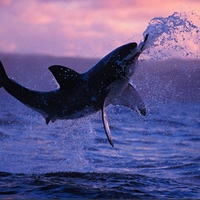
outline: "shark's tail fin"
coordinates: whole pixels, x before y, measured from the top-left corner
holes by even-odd
[[[1,61],[0,62],[0,88],[3,87],[3,81],[7,78],[8,78],[4,68]]]

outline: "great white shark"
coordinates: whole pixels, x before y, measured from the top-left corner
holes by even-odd
[[[134,42],[126,44],[117,48],[108,54],[89,70],[81,74],[69,68],[63,66],[57,65],[50,66],[49,69],[57,81],[60,87],[53,91],[46,92],[38,91],[34,91],[22,86],[8,77],[0,60],[0,88],[3,87],[7,92],[27,106],[40,113],[45,119],[47,124],[51,121],[53,122],[58,119],[75,119],[89,115],[100,110],[102,111],[102,119],[104,127],[109,143],[114,146],[107,118],[106,108],[109,104],[118,105],[122,105],[130,108],[144,116],[146,115],[146,111],[144,103],[137,91],[130,83],[130,79],[134,73],[137,63],[138,58],[144,49],[149,35],[146,35],[143,42],[138,45]]]

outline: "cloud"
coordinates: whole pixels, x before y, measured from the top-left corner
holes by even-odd
[[[109,1],[105,0],[99,1],[88,0],[84,1],[80,0],[33,0],[27,1],[17,0],[13,1],[9,0],[0,1],[0,16],[1,20],[0,37],[3,42],[0,42],[0,51],[16,51],[24,53],[40,53],[58,55],[75,55],[73,56],[101,57],[117,46],[134,40],[138,42],[142,39],[142,34],[151,19],[156,16],[161,16],[165,17],[170,15],[174,12],[189,5],[192,7],[197,6],[198,2],[192,1],[174,1],[170,0],[166,2],[155,0],[150,1],[134,0],[121,0]]]
[[[9,6],[12,2],[12,0],[0,0],[0,7],[5,6]]]

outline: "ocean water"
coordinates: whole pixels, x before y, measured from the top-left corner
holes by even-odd
[[[58,121],[47,126],[42,117],[38,114],[25,107],[15,100],[5,96],[1,101],[0,132],[0,172],[0,198],[16,199],[45,198],[127,198],[162,199],[170,198],[179,199],[185,199],[187,198],[196,199],[200,197],[200,109],[200,103],[194,103],[168,102],[157,104],[154,102],[148,106],[148,113],[146,117],[140,117],[127,108],[109,106],[107,110],[114,140],[115,146],[113,149],[109,144],[104,133],[100,112],[92,116],[74,121]]]
[[[167,66],[158,62],[163,55],[165,59],[171,56],[168,51],[169,47],[173,49],[182,49],[181,53],[184,58],[188,58],[189,54],[193,58],[199,58],[197,52],[192,51],[181,43],[175,33],[188,33],[183,37],[195,42],[198,35],[198,27],[184,16],[175,13],[167,18],[156,18],[152,20],[144,33],[151,33],[149,46],[144,54],[141,64],[145,63],[146,55],[157,62],[156,70],[152,72],[153,67],[146,69],[142,66],[138,66],[138,71],[143,70],[143,75],[135,74],[132,80],[145,102],[147,109],[147,116],[141,117],[129,109],[122,106],[110,106],[106,108],[109,122],[115,146],[113,149],[109,144],[104,131],[100,112],[77,120],[59,120],[47,126],[41,115],[23,105],[4,91],[0,89],[0,195],[0,199],[64,199],[68,198],[93,199],[97,198],[110,199],[200,199],[200,83],[199,64],[198,60],[188,67],[184,62],[177,61],[171,67],[169,71],[166,70]],[[47,78],[46,69],[34,70],[31,66],[25,70],[17,67],[13,70],[14,78],[25,85],[32,86],[32,82],[28,81],[31,73],[33,80],[40,79],[41,83],[36,84],[32,89],[46,87]],[[22,59],[17,62],[30,65],[34,63]],[[159,50],[160,45],[167,51]],[[156,73],[160,67],[162,72]],[[44,75],[38,79],[38,74]],[[15,61],[12,65],[19,64]],[[136,75],[141,78],[135,79]],[[178,44],[175,48],[174,42]],[[10,75],[12,70],[8,69]],[[168,59],[165,63],[169,63]]]

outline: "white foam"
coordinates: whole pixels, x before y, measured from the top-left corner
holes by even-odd
[[[172,57],[193,58],[199,58],[200,41],[199,28],[197,24],[200,24],[200,18],[194,13],[182,13],[174,12],[173,14],[165,18],[163,17],[156,17],[151,20],[147,28],[143,34],[144,38],[148,33],[149,35],[147,44],[145,47],[146,50],[143,54],[148,58],[155,60],[162,59],[167,59]]]

